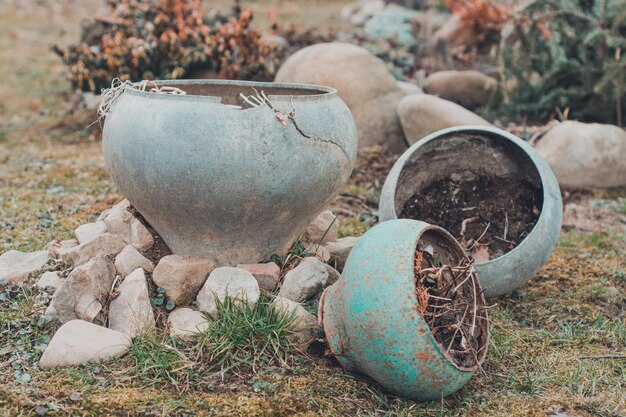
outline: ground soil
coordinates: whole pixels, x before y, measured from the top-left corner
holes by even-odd
[[[471,254],[481,257],[480,261],[497,258],[515,248],[530,232],[538,219],[542,205],[542,190],[527,181],[513,178],[479,176],[468,180],[454,181],[449,178],[431,183],[407,200],[399,217],[420,220],[437,225],[447,230],[469,249]],[[464,232],[463,227],[464,220],[466,225]]]

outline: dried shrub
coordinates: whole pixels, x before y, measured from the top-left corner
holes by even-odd
[[[444,0],[445,5],[455,14],[459,16],[462,24],[465,26],[470,27],[475,35],[475,40],[481,43],[490,43],[498,40],[500,32],[511,16],[512,12],[508,6],[502,4],[498,4],[493,0]]]
[[[195,70],[209,71],[222,78],[270,79],[277,65],[268,65],[272,60],[273,45],[262,42],[263,34],[250,26],[253,16],[251,10],[235,8],[231,16],[226,16],[215,13],[208,15],[203,14],[199,0],[107,0],[112,12],[110,17],[98,17],[84,29],[79,43],[65,48],[54,46],[53,49],[69,67],[69,76],[74,86],[85,91],[97,91],[108,86],[115,77],[125,80],[137,81],[144,79],[173,79],[185,77]]]

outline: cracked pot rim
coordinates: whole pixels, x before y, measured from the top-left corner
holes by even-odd
[[[272,100],[282,102],[286,101],[303,102],[334,98],[338,96],[336,88],[312,84],[288,83],[260,82],[255,81],[233,80],[189,79],[179,79],[175,80],[163,80],[151,81],[158,87],[167,86],[182,88],[186,86],[223,86],[257,88],[270,88],[276,90],[284,89],[287,90],[304,90],[319,93],[317,94],[267,94]],[[148,91],[144,91],[133,88],[126,88],[124,93],[150,98],[170,100],[182,100],[209,103],[223,104],[222,97],[215,95],[209,95],[187,94],[183,95],[163,94]],[[248,107],[241,109],[232,109],[241,111],[250,110]]]

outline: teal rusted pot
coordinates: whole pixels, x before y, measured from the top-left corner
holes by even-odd
[[[320,303],[319,320],[324,329],[330,349],[342,366],[348,370],[369,376],[393,394],[420,401],[435,400],[454,393],[467,383],[485,358],[488,341],[488,322],[485,315],[481,325],[483,347],[480,352],[476,366],[469,368],[458,367],[436,341],[422,315],[417,312],[418,303],[415,291],[414,261],[417,242],[433,246],[435,253],[441,253],[442,262],[452,264],[466,256],[458,242],[442,228],[413,220],[401,219],[381,223],[370,230],[360,238],[350,254],[341,277],[337,282],[325,290]],[[477,300],[480,305],[485,306],[482,291],[478,288],[480,296]]]

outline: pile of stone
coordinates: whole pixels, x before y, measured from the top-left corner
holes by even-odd
[[[124,200],[100,215],[96,222],[82,225],[75,230],[76,239],[50,242],[45,250],[29,253],[10,251],[0,256],[0,284],[24,284],[38,276],[37,286],[54,292],[45,313],[62,324],[49,343],[40,361],[42,369],[77,365],[123,355],[128,351],[132,338],[155,330],[160,326],[166,326],[172,337],[190,340],[207,328],[208,320],[219,320],[218,303],[228,298],[254,307],[262,292],[268,293],[277,312],[295,313],[293,342],[299,349],[306,349],[318,336],[317,318],[304,307],[302,303],[315,306],[324,288],[336,282],[356,238],[338,238],[338,224],[331,211],[322,212],[305,231],[304,240],[309,242],[307,250],[311,255],[282,268],[277,263],[254,263],[228,267],[216,265],[210,260],[171,254],[155,258],[153,249],[158,238],[133,212],[128,200]],[[39,276],[40,271],[51,262],[59,269],[69,265],[69,274],[49,270]],[[164,293],[168,308],[156,308],[152,300]]]

